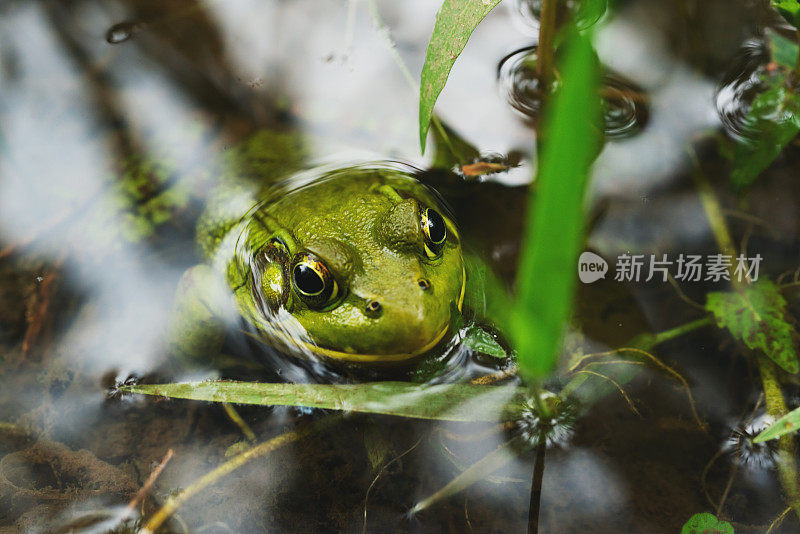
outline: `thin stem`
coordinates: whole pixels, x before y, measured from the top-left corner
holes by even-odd
[[[779,437],[778,463],[777,463],[779,479],[786,495],[788,503],[794,510],[800,520],[800,490],[797,477],[797,465],[795,459],[796,447],[791,433]],[[775,366],[771,361],[765,358],[758,358],[758,365],[764,389],[767,413],[776,420],[784,416],[788,412],[783,394],[777,376]]]
[[[537,447],[532,480],[528,524],[528,534],[538,534],[538,525],[541,499],[546,445],[546,434],[544,430],[541,430],[539,436],[539,442]]]
[[[178,508],[190,498],[219,480],[226,475],[236,470],[252,460],[265,455],[287,444],[297,441],[323,429],[339,421],[340,417],[327,417],[312,422],[300,429],[288,432],[262,443],[232,458],[208,473],[176,495],[169,497],[164,505],[149,519],[144,527],[140,532],[144,534],[152,534],[157,531],[166,520],[176,512]]]
[[[543,0],[540,17],[539,31],[539,35],[537,47],[537,74],[545,89],[545,91],[553,77],[554,53],[554,42],[556,27],[556,14],[557,0]]]
[[[704,317],[659,333],[654,336],[654,344],[659,344],[672,339],[676,338],[705,326],[712,324],[712,319],[708,316]]]
[[[721,253],[732,257],[736,257],[736,248],[727,227],[722,208],[710,184],[703,173],[696,154],[692,148],[689,148],[689,153],[693,163],[694,170],[692,174],[697,189],[714,237],[718,247]]]

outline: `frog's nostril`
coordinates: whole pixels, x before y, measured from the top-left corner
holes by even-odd
[[[378,301],[374,300],[370,300],[366,303],[366,307],[365,307],[367,314],[373,317],[377,317],[381,313],[382,307]]]
[[[431,285],[430,281],[425,278],[419,278],[417,282],[419,286],[423,291],[427,291],[431,286]]]

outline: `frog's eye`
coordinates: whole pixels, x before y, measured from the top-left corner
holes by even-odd
[[[430,208],[424,208],[421,213],[421,225],[423,233],[425,237],[425,253],[431,258],[437,256],[441,251],[447,237],[447,226],[442,216],[436,211]]]
[[[301,253],[296,257],[292,271],[292,277],[295,288],[302,299],[311,307],[323,307],[336,297],[338,292],[338,287],[334,278],[324,263],[314,255],[309,253]]]

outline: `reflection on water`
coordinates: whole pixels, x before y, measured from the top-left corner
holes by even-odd
[[[646,125],[649,119],[648,101],[650,97],[644,90],[617,73],[609,71],[603,76],[600,94],[603,103],[602,107],[606,139],[618,140],[637,135]],[[499,62],[497,72],[498,82],[511,106],[522,114],[532,124],[536,124],[541,113],[544,100],[550,91],[544,87],[536,69],[537,56],[535,46],[520,49],[506,56]]]
[[[760,40],[750,40],[744,44],[737,59],[732,62],[732,66],[717,88],[716,101],[717,110],[724,127],[729,134],[740,140],[751,140],[758,136],[759,132],[755,124],[751,123],[747,115],[751,104],[756,95],[763,91],[766,86],[762,79],[766,72],[765,68],[769,59],[769,55],[764,42]]]
[[[294,229],[315,219],[297,206],[295,194],[330,180],[354,182],[368,167],[352,167],[352,161],[403,161],[387,167],[435,190],[394,188],[406,211],[385,220],[433,207],[457,229],[459,245],[497,275],[500,288],[513,288],[533,156],[535,123],[543,105],[532,44],[539,2],[519,1],[495,12],[477,29],[455,67],[436,111],[484,156],[472,165],[513,162],[513,168],[471,180],[437,169],[419,155],[415,92],[410,90],[387,47],[387,38],[413,74],[419,72],[438,5],[424,1],[375,3],[390,36],[377,31],[367,3],[337,1],[62,1],[0,3],[0,527],[41,532],[131,530],[175,495],[242,450],[327,418],[325,410],[276,406],[235,406],[114,394],[119,384],[215,377],[264,382],[345,383],[391,380],[439,384],[488,379],[510,386],[493,390],[503,397],[518,384],[512,364],[471,340],[505,342],[481,314],[491,296],[478,290],[458,309],[458,291],[424,328],[423,352],[397,366],[370,366],[320,356],[315,347],[362,355],[381,343],[404,344],[396,319],[385,337],[356,330],[323,339],[330,331],[296,313],[318,304],[333,316],[391,313],[392,300],[375,297],[334,267],[335,247],[305,246],[321,260],[339,289],[319,304],[314,293],[290,311],[287,257],[265,229],[270,207],[282,201]],[[699,316],[689,301],[701,301],[713,284],[683,284],[678,295],[670,284],[616,282],[611,277],[579,288],[573,327],[579,334],[563,376],[593,377],[607,388],[579,386],[583,402],[547,420],[529,405],[514,424],[442,422],[350,414],[334,425],[253,461],[187,500],[167,526],[168,531],[360,530],[377,531],[522,531],[526,526],[537,445],[547,427],[541,484],[541,532],[675,532],[693,513],[719,508],[742,532],[763,531],[784,509],[770,446],[754,448],[749,438],[764,424],[753,367],[728,340],[711,328],[657,346],[656,355],[684,378],[693,396],[665,368],[648,368],[621,381],[616,354],[599,357],[643,333],[664,330]],[[619,252],[710,254],[715,247],[692,181],[687,145],[695,142],[702,169],[719,191],[732,232],[749,252],[759,251],[771,278],[797,269],[798,193],[795,151],[769,168],[750,196],[749,212],[738,212],[726,192],[727,162],[704,136],[710,132],[741,140],[754,134],[744,116],[767,68],[762,41],[749,41],[742,51],[713,49],[734,65],[725,77],[686,59],[704,57],[705,49],[686,54],[687,43],[704,46],[703,25],[686,26],[686,2],[637,1],[614,5],[599,32],[599,60],[607,66],[604,93],[607,142],[595,166],[589,244],[608,259]],[[175,357],[175,296],[187,271],[204,262],[244,285],[222,284],[224,300],[244,287],[252,307],[228,309],[222,334],[210,321],[199,325],[194,366]],[[377,237],[352,234],[373,224],[327,221],[337,240],[362,245],[341,255],[364,271],[384,274],[386,285],[408,281],[385,265],[408,260],[407,252],[366,253]],[[471,486],[409,517],[409,511],[498,447],[521,436],[526,450]],[[434,246],[413,291],[459,287],[460,280],[436,279],[445,254]],[[731,34],[759,35],[752,21],[776,21],[755,4],[742,20],[730,20]],[[302,359],[265,332],[280,319],[284,340],[305,340]],[[586,25],[604,11],[588,0],[578,8]],[[790,517],[772,531],[793,532],[798,525]],[[160,463],[164,468],[138,499],[137,494]],[[567,380],[559,377],[545,385],[556,392]],[[313,202],[337,204],[330,191]],[[338,305],[359,296],[359,308]],[[384,407],[409,400],[386,397]],[[209,234],[227,242],[210,246]]]

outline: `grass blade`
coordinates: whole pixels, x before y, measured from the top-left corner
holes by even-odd
[[[508,402],[517,400],[522,391],[514,386],[483,386],[471,384],[444,384],[428,386],[403,382],[379,382],[343,385],[207,381],[199,382],[122,386],[120,390],[135,393],[183,399],[243,404],[296,406],[392,415],[414,418],[456,421],[496,421],[500,419]]]
[[[578,253],[583,241],[583,201],[590,166],[600,143],[600,102],[597,96],[598,69],[589,39],[574,33],[567,43],[566,59],[560,70],[563,80],[561,89],[554,97],[545,122],[546,137],[540,164],[535,203],[529,211],[518,275],[517,296],[508,327],[518,353],[520,369],[529,379],[548,375],[553,368],[561,343],[564,327],[570,315],[576,275]]]

